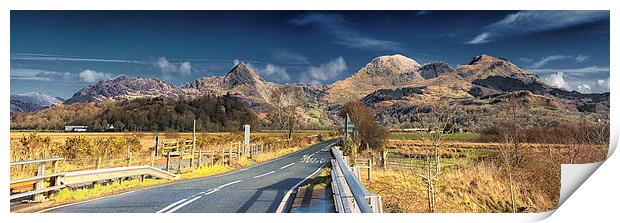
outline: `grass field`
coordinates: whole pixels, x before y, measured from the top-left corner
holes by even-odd
[[[479,140],[481,135],[477,133],[453,133],[451,134],[444,134],[443,137],[444,140],[465,141],[474,141]],[[416,140],[418,140],[429,139],[431,135],[427,133],[390,133],[388,137],[390,139]]]

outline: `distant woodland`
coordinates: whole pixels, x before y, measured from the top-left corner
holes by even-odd
[[[231,131],[238,130],[245,124],[256,124],[256,114],[248,109],[235,98],[229,95],[223,96],[206,96],[191,100],[184,100],[180,101],[163,98],[142,98],[118,102],[90,103],[79,103],[68,105],[56,105],[50,108],[34,113],[13,113],[11,119],[11,129],[62,130],[67,125],[86,125],[93,131],[107,131],[110,125],[114,126],[115,131],[191,131],[194,118],[196,122],[197,131]]]

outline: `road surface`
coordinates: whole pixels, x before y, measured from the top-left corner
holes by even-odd
[[[306,179],[320,170],[322,166],[329,162],[331,158],[331,153],[328,146],[336,142],[336,140],[330,140],[312,146],[302,151],[268,162],[221,175],[185,181],[139,190],[80,203],[68,205],[46,210],[43,212],[84,213],[203,213],[209,212],[222,213],[243,213],[247,212],[258,213],[270,213],[283,211],[286,205],[284,199],[289,200],[290,192]]]

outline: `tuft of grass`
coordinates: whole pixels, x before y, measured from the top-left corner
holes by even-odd
[[[90,199],[92,199],[112,194],[131,189],[139,188],[161,184],[170,181],[162,179],[146,179],[142,181],[136,179],[134,180],[128,180],[121,182],[123,183],[116,182],[106,185],[96,185],[92,188],[86,188],[73,190],[65,188],[61,190],[57,193],[49,198],[51,200],[60,203],[73,202]]]
[[[197,178],[202,177],[210,176],[227,172],[232,170],[235,168],[226,165],[218,164],[217,165],[209,166],[194,170],[194,171],[182,174],[181,177],[185,179]]]
[[[325,188],[330,186],[331,182],[331,167],[327,166],[320,172],[320,174],[315,177],[308,183],[300,187],[313,188]]]

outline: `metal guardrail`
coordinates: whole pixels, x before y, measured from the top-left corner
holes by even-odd
[[[163,179],[167,179],[171,180],[179,178],[179,175],[175,174],[150,166],[131,166],[127,167],[120,167],[101,169],[92,170],[74,171],[65,173],[65,174],[61,181],[63,185],[71,186],[72,185],[77,185],[102,181],[120,178],[140,176],[143,177],[147,175]]]
[[[65,173],[57,173],[58,162],[64,158],[54,157],[52,158],[36,159],[11,162],[10,166],[22,165],[26,165],[37,164],[38,166],[36,176],[17,179],[13,179],[10,181],[10,185],[15,185],[24,184],[20,186],[33,186],[33,190],[28,191],[14,194],[10,195],[10,200],[29,196],[33,196],[33,200],[38,202],[44,199],[43,193],[51,191],[58,190],[64,187],[59,181]],[[45,174],[45,164],[51,161],[53,168],[53,174]],[[46,188],[46,179],[50,179],[50,183],[51,187]]]
[[[344,213],[382,213],[381,197],[375,194],[371,194],[351,171],[345,159],[338,147],[332,147],[331,149],[334,156],[332,163],[332,189],[334,192],[337,212]]]
[[[48,192],[57,191],[68,186],[76,186],[86,184],[91,184],[107,180],[140,176],[143,180],[146,175],[162,179],[178,179],[179,175],[175,174],[150,166],[130,166],[110,168],[100,169],[65,172],[57,172],[50,174],[45,174],[45,162],[53,162],[55,168],[58,162],[63,158],[50,158],[12,162],[11,166],[16,165],[39,164],[38,170],[36,176],[10,180],[11,188],[15,185],[26,186],[34,184],[34,189],[25,192],[12,194],[10,196],[10,200],[31,196],[34,196],[33,201],[38,202],[44,200],[44,193]],[[50,179],[50,187],[45,187],[46,179]]]

